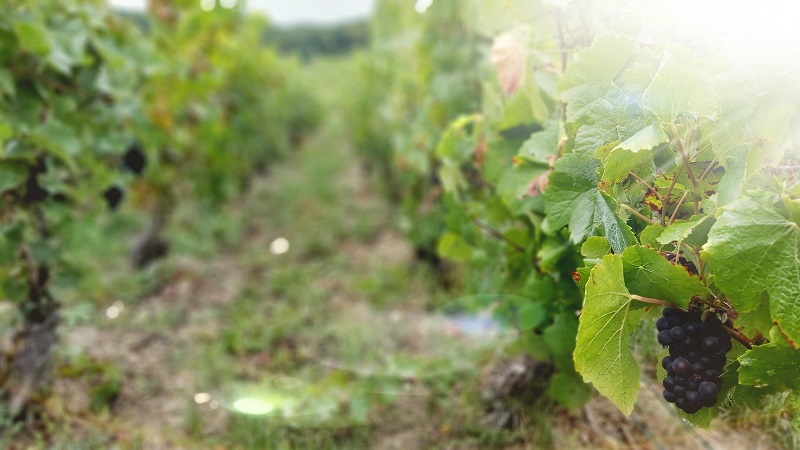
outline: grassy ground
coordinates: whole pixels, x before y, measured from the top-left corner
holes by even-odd
[[[778,407],[763,421],[741,416],[709,431],[690,429],[659,397],[656,382],[645,376],[638,406],[629,419],[600,397],[577,411],[569,412],[543,405],[525,409],[520,431],[493,433],[478,426],[483,413],[479,391],[487,363],[505,356],[509,336],[502,334],[472,336],[457,321],[435,312],[457,295],[441,290],[429,269],[415,262],[410,248],[394,225],[394,212],[359,169],[343,135],[341,103],[352,66],[342,62],[323,62],[310,67],[306,74],[319,85],[330,112],[325,128],[292,157],[255,182],[250,194],[221,211],[200,211],[188,204],[180,210],[169,232],[176,248],[171,257],[140,274],[132,274],[125,265],[126,237],[141,225],[123,213],[105,224],[105,233],[79,237],[107,249],[108,260],[95,262],[100,274],[84,281],[79,290],[61,293],[68,303],[54,399],[47,404],[46,420],[21,435],[4,434],[17,448],[224,449],[302,449],[543,448],[697,448],[744,449],[781,447],[777,434],[784,427]],[[755,423],[769,426],[765,434],[751,431]],[[277,252],[281,238],[289,244],[286,253]]]

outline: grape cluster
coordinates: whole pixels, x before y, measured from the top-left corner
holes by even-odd
[[[678,408],[689,414],[695,413],[704,407],[710,407],[716,404],[721,386],[720,376],[726,361],[726,353],[732,349],[731,338],[716,315],[710,314],[704,321],[699,310],[693,309],[687,312],[671,307],[663,309],[663,315],[656,323],[659,344],[669,347],[669,355],[662,359],[662,366],[668,372],[663,381],[663,396],[668,402],[675,403]]]

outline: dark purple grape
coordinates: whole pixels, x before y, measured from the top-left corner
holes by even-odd
[[[716,397],[719,392],[719,387],[716,383],[705,381],[699,384],[698,390],[698,394],[703,397],[706,398]]]
[[[684,329],[687,333],[691,335],[695,334],[699,331],[699,327],[697,323],[695,322],[689,322],[684,325]]]
[[[673,391],[676,385],[675,379],[670,376],[666,376],[668,377],[665,377],[662,383],[663,387],[669,391]]]
[[[720,375],[720,372],[716,370],[711,369],[707,369],[703,374],[703,378],[708,381],[712,381],[717,379]]]
[[[691,379],[683,384],[684,388],[688,391],[695,391],[697,390],[699,386],[699,382],[693,379]]]
[[[702,356],[701,358],[700,356],[699,362],[705,366],[709,365],[711,362],[711,358],[707,356]]]
[[[719,397],[715,396],[707,398],[701,396],[701,403],[702,403],[704,407],[713,407],[717,402]]]
[[[681,385],[676,385],[673,390],[676,396],[681,397],[683,396],[686,391],[685,387]]]
[[[677,398],[674,393],[670,391],[665,389],[662,394],[664,399],[668,402],[670,403],[674,403],[675,402]]]
[[[677,308],[673,307],[666,307],[662,312],[663,316],[668,318],[673,317],[679,317],[679,315],[683,314],[683,311]]]
[[[702,363],[698,362],[694,362],[693,364],[692,362],[691,368],[692,372],[696,374],[700,374],[704,372],[705,368]]]
[[[695,391],[691,390],[687,390],[684,395],[685,402],[686,406],[701,405],[701,396]]]
[[[685,413],[689,414],[693,414],[699,411],[703,407],[702,404],[692,405],[688,405],[688,402],[684,404],[683,408],[681,408]]]
[[[659,331],[657,338],[659,344],[663,346],[667,346],[672,344],[673,340],[672,341],[671,335],[669,331],[663,330],[665,331]]]
[[[687,359],[682,357],[678,357],[673,361],[672,366],[672,372],[677,375],[682,377],[686,377],[690,376],[692,372],[691,367],[691,363]]]
[[[677,342],[683,340],[686,336],[685,332],[681,326],[675,326],[671,328],[669,332],[671,337],[673,341]]]
[[[708,354],[713,354],[719,350],[720,348],[719,340],[715,337],[708,337],[703,340],[703,348]]]
[[[665,317],[660,317],[656,323],[656,327],[658,331],[668,331],[671,327],[667,318]]]
[[[684,409],[684,401],[683,397],[677,397],[675,401],[676,406],[680,409]]]
[[[722,342],[722,346],[723,350],[725,350],[726,353],[731,351],[732,349],[732,344],[731,340],[727,340]]]
[[[665,370],[669,370],[670,367],[675,358],[671,356],[667,356],[662,359],[662,368]]]

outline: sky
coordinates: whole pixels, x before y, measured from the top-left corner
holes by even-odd
[[[332,23],[367,16],[371,11],[374,0],[247,0],[248,7],[252,10],[265,12],[275,23],[282,24],[313,23]],[[108,0],[112,6],[130,9],[143,10],[146,0]]]

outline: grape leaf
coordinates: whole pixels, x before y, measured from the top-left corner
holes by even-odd
[[[684,222],[677,222],[664,228],[661,234],[655,239],[660,243],[665,245],[674,242],[681,242],[688,238],[696,228],[708,219],[711,215],[704,215],[699,218],[695,216]]]
[[[586,288],[586,293],[582,313],[580,317],[574,359],[576,369],[583,377],[585,381],[592,383],[601,394],[609,398],[626,414],[631,413],[638,394],[640,369],[629,347],[630,336],[638,326],[643,314],[643,310],[634,308],[624,280],[622,255],[607,255],[600,264],[592,269]]]
[[[648,125],[641,109],[638,105],[639,94],[628,89],[624,89],[617,86],[611,86],[601,97],[591,98],[586,94],[584,100],[592,100],[579,111],[573,113],[572,119],[580,126],[575,137],[574,152],[581,154],[594,153],[599,149],[610,143],[619,143],[632,137]]]
[[[696,276],[692,276],[682,267],[671,263],[655,250],[640,246],[630,246],[623,254],[623,263],[626,286],[630,292],[643,296],[667,301],[685,309],[693,296],[708,296],[710,293],[703,283]]]
[[[545,209],[550,226],[554,229],[558,229],[569,224],[573,242],[580,242],[588,233],[588,224],[580,223],[572,218],[573,211],[591,209],[592,197],[597,191],[598,178],[596,172],[600,164],[598,160],[591,156],[582,157],[576,154],[567,154],[555,163],[554,170],[550,176],[548,189],[545,194]]]
[[[654,112],[662,121],[673,122],[681,115],[687,114],[695,117],[709,115],[716,106],[716,96],[710,86],[707,66],[706,62],[694,57],[688,48],[680,46],[671,46],[665,50],[658,70],[652,81],[645,91],[643,97],[644,106]]]
[[[779,390],[800,390],[800,377],[798,377],[798,367],[800,367],[800,350],[794,349],[783,340],[777,331],[771,331],[772,342],[768,344],[757,346],[747,351],[738,358],[740,365],[738,372],[739,376],[738,380],[740,384],[760,387],[771,386]]]
[[[668,138],[660,127],[656,125],[652,125],[644,128],[632,136],[622,142],[612,149],[606,158],[603,163],[604,169],[602,177],[602,181],[611,184],[618,182],[628,177],[631,170],[644,163],[649,159],[652,163],[652,153],[648,151],[662,143],[667,142]]]
[[[610,252],[611,248],[606,238],[599,236],[588,237],[581,247],[580,252],[583,257],[592,259],[597,258],[601,258]]]
[[[597,186],[598,178],[595,170],[600,163],[596,158],[587,156],[583,157],[576,154],[569,154],[558,160],[551,175],[549,186],[546,192],[545,208],[550,226],[557,229],[568,224],[572,241],[577,244],[583,241],[587,236],[595,235],[594,227],[602,227],[612,249],[617,253],[621,253],[626,247],[635,244],[635,237],[630,228],[616,213],[616,201],[598,190]]]
[[[437,253],[444,258],[454,261],[459,262],[467,261],[473,253],[473,248],[459,236],[451,232],[448,232],[441,237],[437,246]]]
[[[591,385],[583,382],[580,376],[572,370],[555,373],[550,381],[547,392],[548,396],[570,410],[575,410],[584,404],[591,398],[593,391]]]
[[[636,44],[631,38],[616,34],[605,34],[596,37],[591,46],[577,54],[564,75],[559,82],[556,93],[562,94],[560,98],[569,101],[598,86],[605,90],[614,81],[626,66],[636,50]]]
[[[710,232],[708,240],[701,255],[713,272],[716,283],[733,303],[740,313],[748,313],[757,309],[762,292],[767,291],[769,295],[769,309],[773,320],[783,331],[785,336],[795,348],[800,340],[800,310],[796,303],[800,295],[800,225],[784,216],[772,203],[770,196],[763,193],[753,193],[727,206]]]
[[[765,166],[778,163],[784,154],[792,127],[792,122],[800,110],[800,88],[796,82],[800,73],[800,65],[791,58],[773,62],[769,65],[744,66],[724,76],[716,83],[717,91],[721,93],[720,120],[700,122],[705,142],[710,145],[726,171],[720,183],[720,204],[724,205],[737,198],[747,180]]]

